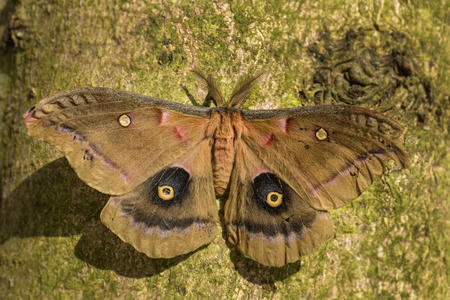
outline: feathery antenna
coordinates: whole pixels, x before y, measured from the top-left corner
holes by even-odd
[[[228,106],[239,108],[240,107],[245,103],[253,88],[255,84],[261,77],[264,73],[260,72],[256,73],[258,74],[252,75],[251,74],[241,77],[238,82],[238,83],[234,89],[231,96],[229,101]]]
[[[212,99],[216,107],[223,106],[225,102],[218,86],[211,74],[209,74],[207,78],[203,72],[199,70],[193,69],[192,72],[199,78],[201,83],[203,87],[208,93],[203,104],[203,106],[209,106]]]

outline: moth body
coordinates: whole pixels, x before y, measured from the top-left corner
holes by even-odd
[[[214,132],[213,140],[212,153],[213,160],[212,158],[213,177],[215,192],[216,196],[220,198],[224,195],[228,187],[235,159],[235,139],[241,127],[241,116],[239,111],[228,113],[230,112],[211,111],[211,119],[210,126],[217,126],[211,130]]]

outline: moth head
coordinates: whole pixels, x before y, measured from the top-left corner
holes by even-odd
[[[210,73],[207,77],[201,70],[194,69],[192,71],[200,81],[204,89],[207,89],[207,95],[205,100],[203,106],[209,107],[212,101],[216,107],[226,106],[230,107],[239,108],[245,103],[252,90],[254,86],[258,81],[264,73],[258,71],[255,75],[249,74],[240,77],[236,86],[233,91],[229,100],[226,102],[216,82]]]

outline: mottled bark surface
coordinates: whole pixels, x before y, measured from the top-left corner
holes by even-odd
[[[450,229],[449,128],[450,120],[449,39],[450,5],[448,1],[291,1],[216,2],[206,1],[86,1],[0,0],[0,86],[1,148],[0,291],[6,299],[29,298],[162,298],[188,297],[281,298],[447,298],[449,294]],[[22,115],[37,101],[58,91],[85,86],[101,86],[136,92],[189,104],[188,90],[198,101],[206,95],[197,88],[195,77],[188,73],[193,67],[212,73],[228,95],[240,74],[259,69],[269,73],[249,99],[250,108],[272,108],[334,103],[364,106],[384,113],[406,125],[405,144],[412,162],[409,170],[400,170],[392,164],[387,173],[352,204],[331,213],[336,229],[335,238],[298,262],[282,268],[261,267],[228,247],[220,233],[212,244],[191,254],[168,260],[150,259],[123,242],[100,223],[99,213],[109,197],[90,188],[79,179],[58,151],[27,136]]]

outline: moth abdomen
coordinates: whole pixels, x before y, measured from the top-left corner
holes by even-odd
[[[212,119],[216,118],[221,120],[212,120],[211,124],[219,124],[218,128],[215,130],[213,138],[214,142],[212,150],[213,154],[213,177],[215,192],[217,197],[220,197],[224,195],[228,187],[229,181],[234,164],[235,154],[234,142],[235,140],[235,134],[230,113],[225,113],[213,112],[211,116]]]

